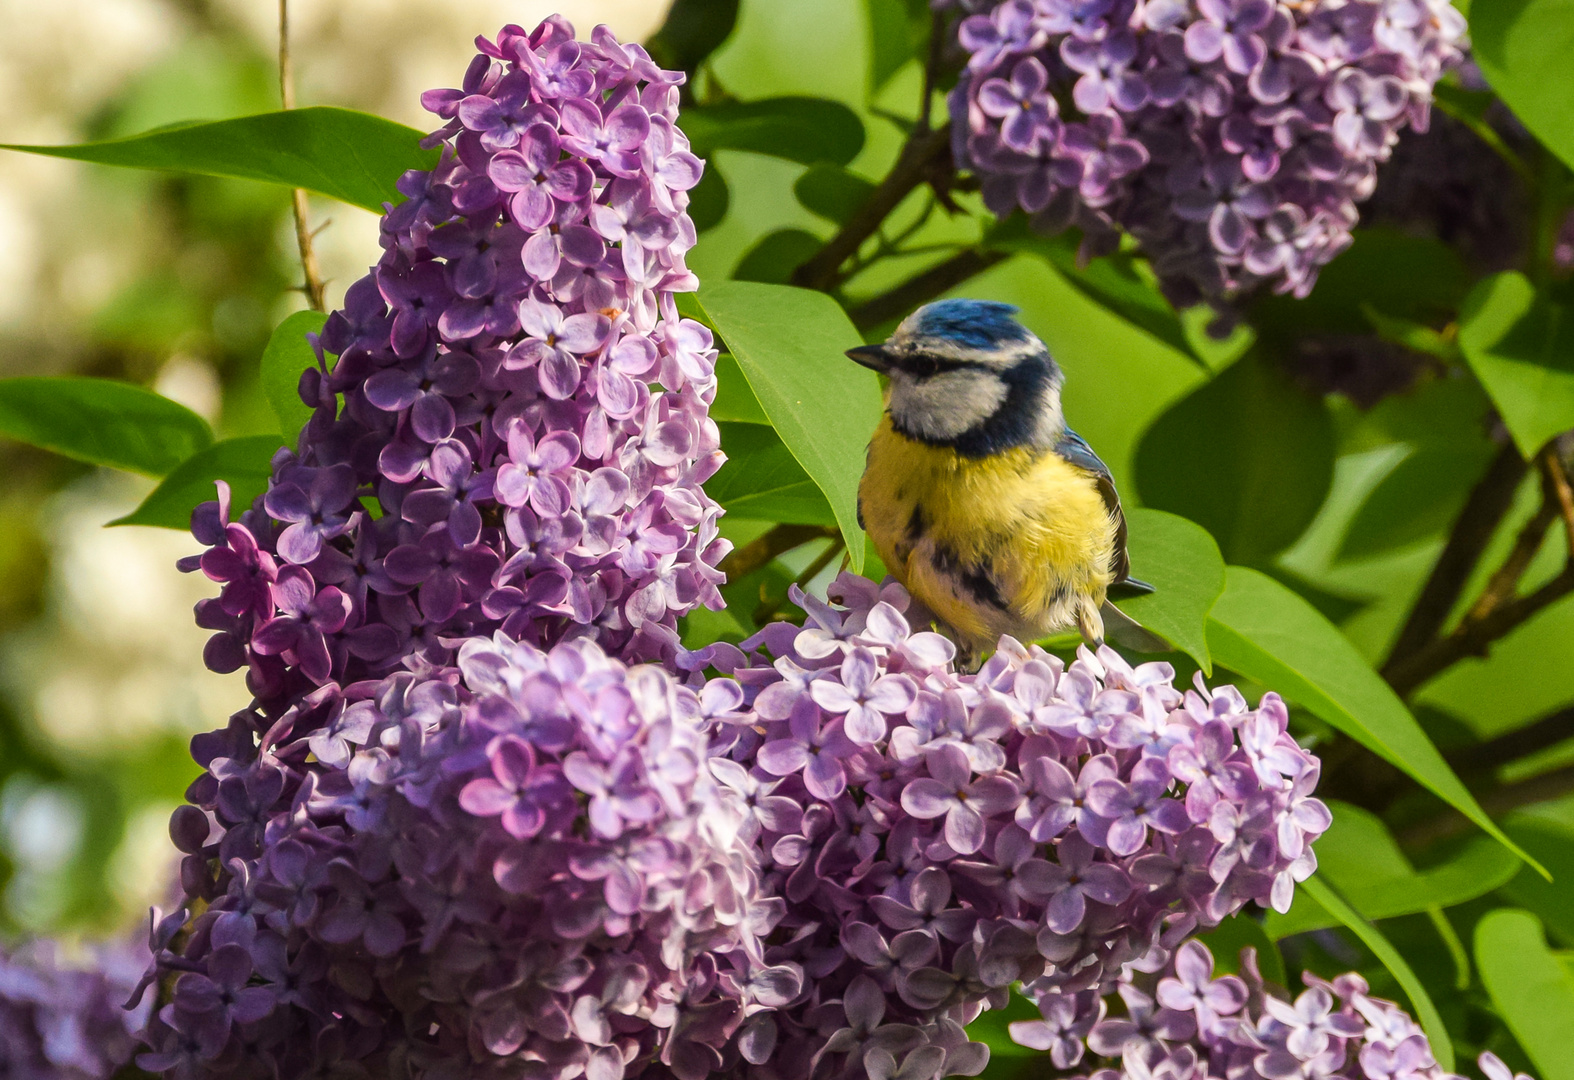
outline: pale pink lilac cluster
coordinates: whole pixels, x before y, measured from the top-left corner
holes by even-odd
[[[406,173],[398,187],[408,197],[382,219],[382,261],[351,288],[320,334],[320,350],[338,358],[303,374],[300,396],[316,410],[300,435],[298,452],[280,451],[267,494],[233,521],[226,501],[206,504],[194,517],[193,531],[210,549],[182,563],[224,585],[220,596],[199,606],[198,622],[214,632],[205,659],[218,672],[244,668],[267,723],[316,690],[454,659],[450,639],[502,630],[544,646],[583,635],[628,661],[671,657],[677,648],[676,619],[695,605],[720,606],[718,508],[700,486],[724,461],[707,407],[715,392],[713,336],[676,312],[674,294],[697,286],[683,259],[696,234],[684,207],[703,170],[675,123],[681,74],[659,70],[639,46],[620,44],[604,26],[583,43],[555,16],[529,33],[511,25],[481,48],[460,89],[427,92],[422,102],[445,121],[430,141],[443,149],[434,171]]]
[[[1426,130],[1433,84],[1459,58],[1465,20],[1444,0],[1009,0],[960,20],[957,33],[970,58],[951,99],[956,161],[981,179],[986,205],[1002,218],[1021,208],[1042,232],[1082,224],[1095,252],[1125,230],[1138,240],[1166,291],[1178,305],[1226,299],[1259,285],[1305,297],[1322,267],[1349,244],[1359,202],[1372,194],[1377,170],[1405,127]]]
[[[1304,991],[1293,998],[1262,980],[1253,949],[1242,949],[1240,974],[1214,977],[1214,957],[1203,943],[1191,940],[1180,947],[1162,971],[1130,971],[1119,980],[1118,997],[1064,996],[1047,1000],[1043,1020],[1011,1024],[1014,1037],[1049,1052],[1058,1070],[1082,1067],[1086,1072],[1070,1080],[1205,1080],[1208,1076],[1248,1080],[1464,1080],[1439,1067],[1423,1029],[1398,1004],[1371,996],[1366,981],[1353,972],[1327,981],[1309,972],[1303,974]],[[1483,1053],[1478,1063],[1487,1080],[1531,1080],[1524,1074],[1515,1075],[1495,1054]]]
[[[30,1080],[108,1080],[131,1060],[150,1010],[146,1005],[128,1011],[122,1007],[146,963],[146,956],[120,943],[102,943],[75,961],[65,958],[59,946],[49,941],[36,941],[0,950],[0,1076]]]
[[[1312,796],[1320,765],[1286,733],[1287,709],[1272,692],[1253,710],[1233,687],[1178,689],[1168,663],[1129,665],[1112,649],[1082,650],[1071,664],[1007,638],[974,676],[953,672],[951,642],[910,625],[906,590],[843,574],[829,590],[835,606],[795,592],[808,622],[772,624],[743,647],[765,650],[742,660],[726,647],[712,649],[711,661],[732,674],[706,684],[699,700],[717,730],[712,771],[746,823],[768,891],[785,899],[787,910],[764,956],[772,965],[798,964],[808,975],[802,995],[776,1013],[777,1053],[761,1075],[780,1079],[868,1074],[921,1080],[981,1070],[988,1053],[962,1033],[982,1009],[1004,1007],[1014,983],[1048,1009],[1066,1000],[1096,1000],[1130,967],[1161,968],[1178,942],[1253,902],[1286,911],[1296,884],[1316,869],[1310,843],[1332,823],[1327,809]]]
[[[501,634],[464,641],[453,669],[322,690],[280,716],[259,744],[249,715],[195,744],[206,769],[170,828],[185,853],[183,880],[195,920],[180,912],[154,930],[154,971],[168,991],[138,1064],[175,1077],[406,1076],[416,1078],[522,1077],[611,1080],[640,1074],[702,1080],[730,1056],[765,1061],[775,1040],[770,1011],[802,996],[804,972],[792,961],[766,961],[761,940],[784,915],[785,902],[763,892],[741,809],[719,798],[721,784],[709,770],[704,698],[656,665],[628,667],[586,639],[568,640],[545,652]]]

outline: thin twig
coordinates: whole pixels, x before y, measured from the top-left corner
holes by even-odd
[[[1574,493],[1563,461],[1558,452],[1558,440],[1554,440],[1543,452],[1542,465],[1546,479],[1551,486],[1565,530],[1567,557],[1574,561]]]
[[[313,245],[313,231],[309,228],[307,194],[303,189],[297,188],[292,191],[292,207],[298,248],[304,279],[301,289],[311,309],[320,312],[326,311],[325,286]],[[289,110],[295,108],[293,68],[290,49],[288,0],[279,0],[279,81],[282,109]]]
[[[1475,568],[1511,506],[1527,466],[1511,440],[1505,444],[1470,493],[1450,532],[1447,542],[1415,603],[1381,671],[1392,683],[1391,672],[1437,639],[1465,588]]]
[[[851,311],[849,315],[857,329],[867,330],[901,316],[920,305],[936,298],[1008,257],[1005,253],[968,249],[930,268],[889,291],[873,298]]]
[[[837,529],[822,526],[791,524],[779,524],[744,546],[728,554],[717,567],[731,580],[737,580],[767,565],[780,555],[815,539],[837,536]]]
[[[932,115],[932,102],[944,53],[946,16],[940,9],[932,12],[929,45],[924,72],[922,98],[918,123],[920,130],[927,130],[931,127]]]

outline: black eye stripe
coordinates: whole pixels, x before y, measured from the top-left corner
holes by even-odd
[[[929,354],[916,354],[901,358],[898,365],[901,369],[918,378],[925,379],[944,373],[967,369],[978,370],[988,370],[990,366],[976,362],[939,357]]]

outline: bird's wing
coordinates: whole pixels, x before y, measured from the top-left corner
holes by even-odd
[[[1080,435],[1067,428],[1053,447],[1054,452],[1068,462],[1093,474],[1106,507],[1117,526],[1110,567],[1114,583],[1125,582],[1129,577],[1130,567],[1127,546],[1127,526],[1112,476],[1108,468]]]

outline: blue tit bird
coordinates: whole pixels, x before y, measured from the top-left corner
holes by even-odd
[[[1130,577],[1125,518],[1110,472],[1086,442],[1066,425],[1060,400],[1064,375],[1043,343],[1013,317],[1018,309],[1005,303],[949,298],[924,306],[905,319],[886,342],[847,350],[848,358],[889,377],[885,412],[870,442],[859,492],[859,519],[891,573],[950,629],[963,654],[975,658],[1006,634],[1028,641],[1076,626],[1088,642],[1102,643],[1107,622],[1117,640],[1147,652],[1168,647],[1108,602],[1110,591],[1149,592],[1153,588]]]

